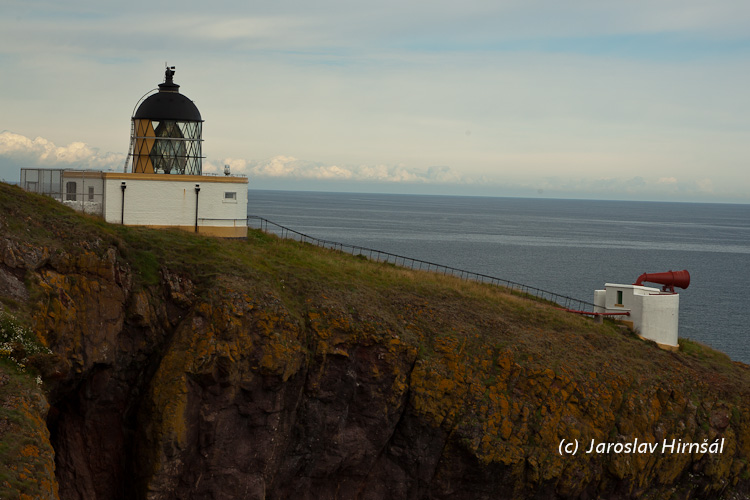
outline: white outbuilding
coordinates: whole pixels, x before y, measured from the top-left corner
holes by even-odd
[[[641,337],[655,342],[663,349],[678,350],[679,294],[674,292],[674,287],[687,288],[690,281],[689,273],[685,270],[675,272],[644,274],[639,277],[635,284],[621,284],[605,283],[605,290],[595,290],[594,294],[595,314],[629,313],[626,320],[620,320],[629,326]],[[660,289],[641,285],[643,281],[655,282],[665,285]]]

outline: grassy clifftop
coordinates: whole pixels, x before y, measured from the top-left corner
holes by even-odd
[[[52,407],[51,442],[56,448],[60,497],[120,498],[98,488],[99,478],[120,485],[137,476],[135,485],[119,488],[136,498],[200,498],[201,487],[214,493],[236,487],[277,499],[307,490],[329,498],[490,498],[507,495],[549,498],[675,496],[747,494],[750,483],[750,370],[707,347],[685,340],[679,353],[664,352],[607,322],[603,326],[502,289],[423,272],[407,270],[250,231],[247,240],[219,240],[182,232],[123,227],[72,212],[52,200],[0,184],[0,298],[5,308],[20,317],[58,357],[41,366]],[[675,453],[560,455],[560,440],[632,443],[635,438],[652,443],[670,439],[701,443],[725,439],[722,454]],[[97,458],[95,445],[76,451],[75,429],[93,431],[95,422],[125,429],[125,435],[98,444],[114,462],[108,472],[86,464],[85,453]],[[255,445],[254,451],[226,451],[228,437]],[[207,471],[224,480],[205,480]]]

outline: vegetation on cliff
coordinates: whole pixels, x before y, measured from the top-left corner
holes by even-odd
[[[21,370],[15,362],[10,362],[6,359],[0,359],[0,498],[31,500],[57,498],[57,486],[54,474],[54,455],[45,421],[48,405],[42,390],[38,386],[34,376]]]
[[[47,426],[34,437],[37,449],[54,445],[57,471],[34,472],[39,484],[59,484],[59,498],[272,498],[677,498],[746,496],[750,487],[750,370],[707,347],[685,340],[679,353],[665,352],[608,322],[602,325],[501,289],[429,273],[403,269],[250,231],[247,240],[219,240],[176,231],[158,231],[112,225],[73,212],[51,200],[0,184],[0,295],[3,305],[23,320],[55,355],[39,364],[50,406]],[[561,439],[588,442],[724,442],[723,453],[605,453],[560,455]]]

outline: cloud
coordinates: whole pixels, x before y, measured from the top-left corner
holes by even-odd
[[[219,160],[206,159],[203,163],[203,173],[222,174],[225,165],[229,165],[231,173],[245,175],[257,181],[270,181],[274,189],[284,189],[294,186],[323,186],[331,191],[345,186],[349,189],[367,189],[374,186],[390,185],[396,190],[428,193],[448,192],[456,194],[478,194],[492,196],[536,196],[542,193],[546,196],[565,198],[576,197],[600,199],[670,200],[712,201],[719,200],[746,202],[750,199],[745,191],[728,190],[725,186],[716,186],[711,178],[680,180],[672,176],[666,177],[633,175],[620,177],[608,176],[567,176],[540,177],[532,173],[511,179],[504,169],[491,174],[460,175],[452,166],[443,165],[420,168],[402,164],[338,164],[298,159],[290,155],[279,155],[263,160],[253,160],[229,157]],[[19,168],[65,168],[110,170],[121,170],[126,155],[115,153],[100,153],[98,149],[77,140],[65,146],[58,146],[43,137],[31,138],[5,130],[0,135],[0,178],[18,179]]]
[[[224,164],[229,166],[232,173],[262,178],[272,178],[296,180],[340,180],[366,182],[442,184],[451,183],[471,183],[472,181],[458,175],[447,166],[435,166],[424,169],[415,168],[402,165],[341,165],[301,160],[291,156],[280,155],[264,160],[249,160],[238,158],[225,158],[222,162],[203,161],[203,169],[205,173],[222,173]],[[111,170],[122,169],[126,156],[119,153],[100,153],[98,149],[81,142],[73,142],[65,146],[58,146],[41,136],[31,139],[23,135],[4,130],[0,135],[0,157],[5,163],[20,167],[37,168],[65,168]]]
[[[323,163],[297,159],[291,156],[278,155],[266,160],[252,161],[233,158],[226,158],[221,165],[229,165],[232,173],[243,174],[253,177],[298,180],[335,180],[365,182],[439,184],[464,183],[473,183],[471,179],[459,176],[447,166],[435,166],[424,169],[409,167],[402,165],[331,165]],[[219,167],[216,163],[208,161],[204,163],[204,171],[208,173],[218,173],[223,171],[223,167]]]
[[[677,178],[673,177],[663,177],[659,179],[658,178],[657,183],[666,184],[675,184],[678,182]]]
[[[714,189],[712,180],[708,178],[698,180],[695,183],[699,191],[707,193],[713,193]]]
[[[65,168],[113,170],[123,167],[125,156],[119,153],[100,153],[98,149],[93,148],[82,142],[73,142],[65,146],[58,146],[45,138],[39,137],[32,139],[25,136],[8,131],[3,131],[0,135],[0,157],[11,163],[31,168],[41,167],[54,168]]]
[[[519,183],[516,187],[520,189],[525,189],[529,192],[535,191],[551,197],[577,197],[607,199],[660,200],[706,201],[720,199],[712,195],[717,194],[712,180],[708,178],[680,181],[675,177],[645,178],[641,176],[633,177],[567,178],[546,178],[534,184],[528,183]],[[721,195],[734,201],[746,202],[750,197],[746,194],[727,191]]]

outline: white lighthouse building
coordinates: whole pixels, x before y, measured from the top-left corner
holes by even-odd
[[[131,119],[131,137],[128,158],[123,172],[106,172],[86,170],[21,169],[21,186],[25,189],[50,195],[80,211],[101,215],[107,222],[120,224],[161,228],[177,228],[220,237],[245,237],[247,233],[247,197],[248,181],[247,177],[229,175],[228,169],[221,175],[205,175],[202,170],[202,117],[196,105],[178,90],[180,86],[173,82],[174,67],[166,67],[164,82],[158,85],[158,92],[150,95],[141,102]]]

